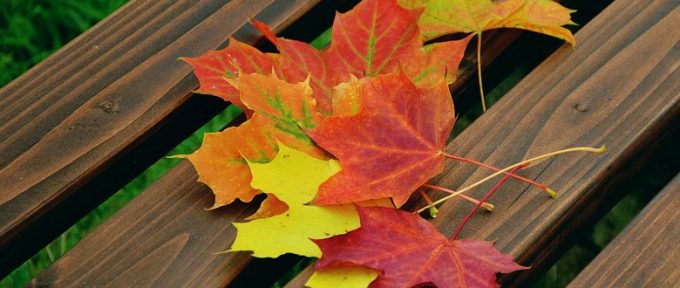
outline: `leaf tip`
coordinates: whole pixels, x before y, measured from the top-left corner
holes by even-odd
[[[545,191],[548,195],[549,197],[554,199],[557,198],[558,194],[557,192],[552,189],[548,187],[546,187]]]
[[[188,159],[190,156],[190,154],[178,154],[176,155],[170,155],[164,157],[167,159]]]
[[[212,207],[204,208],[204,211],[210,211],[214,210],[223,206],[224,206],[226,205],[222,204],[215,202]]]
[[[608,149],[605,145],[601,145],[598,149],[597,147],[596,153],[603,154],[601,153],[605,153],[609,150]]]

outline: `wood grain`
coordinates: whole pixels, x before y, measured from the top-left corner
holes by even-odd
[[[154,248],[155,255],[169,261],[152,265],[163,265],[168,273],[181,273],[189,275],[173,284],[178,286],[198,280],[191,275],[215,274],[223,273],[224,277],[223,281],[229,281],[248,264],[250,259],[242,254],[236,254],[235,258],[223,255],[215,256],[210,253],[225,250],[233,237],[233,230],[219,230],[228,228],[230,222],[243,216],[240,208],[233,207],[219,213],[205,212],[200,208],[209,207],[210,191],[196,182],[195,171],[178,166],[173,172],[159,180],[159,184],[153,186],[118,213],[115,219],[108,221],[90,237],[80,243],[74,252],[70,252],[50,269],[34,280],[33,285],[76,283],[98,284],[111,283],[113,275],[137,282],[137,273],[125,270],[130,267],[147,267],[152,259],[139,256],[122,258],[123,254],[140,251],[137,245]],[[485,38],[485,46],[490,52],[483,55],[484,66],[490,64],[508,46],[518,37],[519,33],[497,33]],[[180,235],[172,234],[174,238],[160,237],[142,238],[133,235],[146,234],[155,231],[162,234],[183,231],[184,235],[201,235],[209,233],[216,233],[215,238],[193,237],[180,241]],[[475,57],[471,53],[463,65],[462,73],[458,75],[463,79],[469,79],[474,76],[476,63],[470,60]],[[139,221],[140,208],[153,217],[161,217],[160,221],[167,221],[162,227],[158,227],[152,222]],[[92,263],[99,261],[102,255],[112,255],[101,262],[113,261],[122,269],[110,269],[111,265],[105,264],[93,268]],[[210,258],[206,265],[192,265],[193,261],[198,261],[206,257]],[[166,205],[177,206],[176,215],[167,212]],[[176,254],[177,246],[183,246],[186,256]],[[455,94],[460,91],[462,86],[452,86],[452,90]],[[111,235],[126,235],[126,238],[112,238]],[[166,192],[167,187],[179,187]],[[192,193],[192,198],[180,198]],[[127,242],[127,238],[133,238],[137,241]],[[178,198],[183,199],[178,203],[173,202]],[[224,225],[216,230],[214,225]],[[164,250],[167,254],[157,254]],[[92,273],[82,273],[91,269]],[[168,192],[175,196],[168,197]],[[174,243],[169,245],[166,241]],[[184,185],[191,182],[190,186]],[[199,225],[195,223],[207,223]]]
[[[185,161],[168,173],[110,219],[94,233],[84,239],[73,249],[32,282],[31,286],[53,286],[86,287],[114,285],[121,287],[133,286],[158,287],[177,287],[181,286],[204,287],[222,287],[237,275],[250,260],[247,253],[215,254],[226,249],[234,237],[233,228],[228,223],[241,220],[254,211],[244,205],[232,205],[228,208],[208,212],[203,209],[212,206],[213,197],[205,187],[196,184],[197,178],[190,164]],[[186,175],[194,175],[193,179],[187,178]]]
[[[521,264],[532,265],[534,269],[504,279],[509,286],[519,285],[535,271],[540,271],[560,249],[566,237],[578,227],[590,221],[610,194],[611,188],[635,172],[653,151],[652,146],[666,134],[677,131],[680,108],[680,31],[674,26],[680,19],[680,7],[677,0],[657,0],[644,2],[616,1],[577,33],[579,44],[575,50],[565,46],[545,61],[449,145],[450,152],[502,167],[526,158],[570,146],[598,146],[606,143],[610,151],[603,155],[566,155],[526,169],[523,174],[540,182],[548,184],[561,194],[556,200],[548,199],[541,191],[516,182],[509,185],[491,199],[498,210],[493,213],[482,213],[471,221],[463,231],[462,237],[495,240],[498,248],[515,256]],[[489,172],[460,163],[450,163],[437,184],[455,189],[470,184]],[[450,235],[470,207],[465,203],[450,201],[441,207],[439,216],[434,222],[442,232]],[[493,182],[471,194],[479,198]]]
[[[179,1],[132,1],[117,12],[17,79],[0,90],[0,246],[0,276],[5,274],[81,217],[175,145],[226,105],[208,97],[197,100],[190,96],[197,83],[188,64],[175,60],[180,56],[196,56],[208,50],[223,47],[231,35],[253,44],[260,38],[246,23],[253,16],[280,30],[315,5],[318,0],[274,1],[270,0],[240,1],[213,0],[207,1],[183,0]]]
[[[6,188],[0,195],[0,252],[9,254],[0,261],[0,276],[5,274],[75,222],[138,174],[223,108],[225,104],[214,98],[188,95],[197,85],[195,78],[187,72],[188,66],[174,60],[178,55],[195,56],[206,50],[224,46],[229,35],[236,32],[235,37],[254,44],[258,34],[243,25],[243,20],[258,13],[257,18],[269,23],[278,31],[292,23],[295,29],[314,33],[330,24],[332,13],[310,13],[308,21],[316,24],[313,28],[302,22],[293,22],[317,0],[292,1],[202,1],[132,1],[115,13],[0,90],[0,177],[0,187]],[[502,33],[485,39],[484,65],[491,63],[520,33]],[[471,61],[462,65],[461,79],[468,79],[474,75],[475,62]],[[323,2],[323,6],[346,10],[352,1],[338,3]],[[227,24],[218,22],[220,17],[230,18]],[[453,86],[453,91],[461,91],[462,87]],[[226,17],[234,12],[238,17]],[[466,58],[470,60],[474,58],[470,53]]]
[[[257,18],[270,23],[277,30],[290,24],[301,26],[305,23],[292,23],[316,1],[255,1],[246,9],[244,1],[195,3],[187,1],[171,2],[132,1],[128,4],[0,91],[0,118],[5,122],[0,127],[0,149],[0,183],[8,188],[0,196],[0,250],[5,256],[0,262],[0,276],[5,274],[105,199],[226,105],[216,99],[202,96],[190,97],[187,92],[197,87],[195,78],[186,71],[188,66],[173,60],[178,56],[197,55],[208,49],[224,46],[227,37],[237,29],[235,37],[252,43],[258,38],[251,30],[242,26],[243,20],[259,12]],[[498,56],[520,33],[503,33],[485,38],[484,48],[491,52],[483,54],[485,66]],[[473,60],[462,65],[461,79],[469,79],[475,73]],[[218,29],[216,21],[233,13],[240,14]],[[314,25],[330,22],[331,16],[315,15]],[[349,1],[330,5],[326,2],[318,6],[346,6],[353,3]],[[211,29],[221,31],[214,38]],[[453,91],[460,91],[461,87],[453,86]],[[311,30],[309,26],[297,28]]]
[[[678,0],[656,0],[643,2],[616,1],[576,34],[579,45],[574,49],[563,47],[546,60],[452,142],[447,148],[448,152],[503,167],[530,157],[571,146],[598,146],[606,143],[610,151],[603,155],[576,154],[564,156],[530,167],[519,174],[549,185],[560,193],[557,199],[551,200],[538,189],[516,182],[507,184],[490,201],[497,206],[494,213],[479,213],[464,229],[461,238],[496,240],[498,249],[515,256],[519,263],[532,266],[532,270],[516,273],[502,278],[503,285],[524,287],[558,256],[571,232],[594,221],[593,217],[607,210],[616,195],[612,195],[614,188],[635,173],[655,151],[655,145],[668,144],[660,141],[679,130],[680,96],[680,31],[674,27],[680,19],[680,7]],[[491,173],[486,170],[455,162],[448,164],[443,175],[434,181],[438,185],[455,189],[467,186]],[[442,206],[438,217],[432,221],[445,235],[451,235],[459,222],[471,209],[470,204],[452,200]],[[495,183],[489,183],[470,194],[480,199]],[[293,280],[287,287],[301,287],[307,274]],[[413,207],[422,207],[425,203],[415,203]]]
[[[675,287],[680,281],[680,221],[680,174],[674,178],[634,220],[570,283],[569,287]]]
[[[532,194],[508,194],[493,202],[504,203],[510,206],[471,224],[472,228],[483,226],[514,233],[488,235],[478,231],[483,237],[506,237],[501,248],[531,260],[536,252],[521,254],[529,243],[545,242],[558,236],[557,230],[547,231],[546,238],[539,238],[539,232],[547,230],[552,222],[562,227],[581,218],[568,219],[545,212],[554,210],[573,215],[576,211],[569,211],[567,204],[572,203],[583,209],[585,202],[576,201],[581,195],[591,197],[615,180],[622,164],[631,163],[644,144],[650,143],[676,119],[678,110],[677,33],[668,27],[670,22],[678,20],[673,1],[658,0],[649,5],[634,4],[638,16],[618,2],[617,11],[604,13],[596,26],[579,34],[583,45],[574,50],[562,49],[516,89],[496,105],[475,124],[478,129],[469,129],[452,144],[452,151],[495,164],[503,164],[546,149],[554,149],[569,144],[599,144],[598,139],[617,146],[605,157],[579,156],[569,159],[561,158],[549,164],[528,169],[527,174],[535,177],[541,169],[546,170],[539,179],[566,193],[558,200],[550,201]],[[184,163],[146,191],[50,268],[33,281],[33,285],[105,285],[116,281],[120,284],[217,286],[228,282],[250,259],[244,252],[217,256],[211,253],[223,250],[233,238],[233,229],[226,223],[241,218],[246,208],[237,205],[207,213],[200,208],[210,206],[210,195],[206,188],[195,183],[196,176],[188,164]],[[457,187],[455,180],[482,172],[458,165],[447,167],[451,178],[441,179],[446,186]],[[636,67],[646,67],[637,73],[625,73],[621,66],[630,61],[634,52],[651,54],[654,61],[644,65],[636,58]],[[447,217],[455,217],[455,202],[443,208]],[[517,123],[517,127],[504,129],[497,124],[500,119],[505,123]],[[624,123],[621,119],[639,111],[642,115]],[[507,191],[522,191],[523,185],[508,186]],[[148,278],[141,277],[145,268],[152,272]],[[515,239],[517,233],[527,233],[527,238]],[[501,224],[503,218],[509,218],[511,223]],[[601,81],[605,84],[601,88],[593,83]],[[574,132],[563,129],[573,126]],[[603,71],[599,67],[603,65],[609,68]],[[661,47],[654,51],[648,46]],[[657,39],[660,32],[665,39]],[[641,44],[651,40],[650,46]],[[165,259],[151,263],[152,259]],[[610,34],[600,34],[600,29]]]

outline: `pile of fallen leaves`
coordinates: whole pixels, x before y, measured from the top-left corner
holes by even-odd
[[[332,39],[329,48],[318,50],[305,43],[276,37],[263,23],[253,20],[253,24],[275,45],[279,53],[264,53],[235,39],[224,50],[210,51],[201,57],[183,59],[192,65],[200,82],[199,93],[218,96],[240,107],[249,118],[245,123],[218,133],[206,134],[202,145],[195,153],[186,156],[198,171],[200,181],[210,186],[215,195],[214,209],[236,201],[251,202],[257,194],[267,193],[258,211],[243,223],[235,223],[238,233],[230,251],[252,251],[254,257],[277,257],[286,253],[319,258],[314,275],[307,284],[313,287],[367,287],[409,287],[428,283],[440,287],[496,287],[496,272],[507,273],[526,268],[513,262],[512,258],[497,251],[489,241],[448,239],[417,214],[398,209],[424,184],[442,171],[447,154],[443,151],[455,120],[453,104],[448,85],[454,82],[458,65],[471,38],[485,30],[505,27],[518,28],[549,34],[573,43],[571,32],[559,26],[571,23],[569,10],[550,0],[510,0],[497,3],[489,0],[365,0],[349,12],[337,15],[332,28]],[[472,34],[461,40],[423,44],[441,36],[460,32]],[[512,171],[499,171],[515,177]]]

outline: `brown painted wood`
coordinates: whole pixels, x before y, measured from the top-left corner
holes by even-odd
[[[187,164],[183,163],[126,207],[47,271],[34,280],[33,285],[56,284],[64,285],[75,283],[92,285],[110,283],[114,281],[118,284],[146,283],[176,285],[189,284],[223,284],[231,279],[249,259],[242,253],[215,256],[211,252],[223,250],[233,238],[233,232],[226,223],[243,215],[243,206],[233,207],[207,213],[200,208],[210,206],[210,196],[208,190],[195,183],[196,176]],[[640,128],[650,128],[650,123],[660,125],[658,129],[643,129],[644,133],[638,135],[628,142],[618,138],[628,150],[632,149],[630,143],[644,143],[652,140],[650,135],[657,135],[678,113],[669,106],[662,106],[659,101],[651,101],[662,108],[658,113],[648,112],[647,122],[632,122]],[[594,117],[598,120],[605,115],[621,116],[632,111],[626,110],[622,112],[611,108],[613,103],[589,102],[596,107],[585,109],[582,105],[578,117]],[[548,64],[548,69],[562,66],[556,64],[572,53],[569,49],[564,49]],[[540,125],[550,119],[551,130],[563,123],[557,123],[548,115],[540,114],[536,125]],[[660,84],[653,81],[645,84],[638,96],[650,96],[643,92],[656,87]],[[582,61],[590,53],[597,51],[598,46],[586,45],[591,49],[578,54]],[[611,49],[600,53],[608,60],[616,56],[618,51]],[[580,72],[596,69],[591,65],[584,65],[588,67],[565,67]],[[667,69],[660,72],[655,70],[654,80],[669,76],[661,72],[671,73]],[[616,155],[628,155],[619,163],[624,163],[632,158],[621,147]],[[504,100],[494,107],[505,105],[508,117],[524,114],[508,113],[508,102]],[[525,123],[530,127],[529,134],[545,133],[540,129]],[[525,101],[521,101],[525,112],[536,108]],[[677,98],[665,94],[665,101],[677,104]],[[618,103],[624,100],[631,101],[627,94],[615,99]],[[582,84],[573,80],[563,85],[568,86]],[[487,120],[486,128],[497,128],[494,122],[489,124]],[[532,100],[536,102],[542,101],[534,92]],[[486,115],[504,116],[498,112],[490,112]],[[601,124],[605,132],[613,127]],[[618,40],[626,43],[638,38]],[[564,102],[556,101],[555,105],[564,106]],[[570,134],[587,133],[582,128],[578,132]],[[490,160],[491,154],[480,154]],[[494,142],[483,140],[480,145]],[[595,59],[595,64],[607,63]],[[600,177],[598,184],[603,185],[604,180]],[[620,158],[607,156],[610,161]],[[507,150],[516,147],[506,147],[504,152],[512,152]],[[551,100],[564,94],[557,93]],[[153,276],[143,277],[148,271]],[[524,140],[518,144],[530,145]],[[490,153],[490,147],[481,152]],[[475,170],[468,170],[466,174],[472,174]],[[603,109],[606,113],[594,113]],[[573,107],[569,106],[567,111],[573,111]],[[668,85],[677,90],[676,86],[666,83]],[[582,51],[580,46],[574,53]],[[564,89],[561,93],[572,92]],[[560,79],[551,78],[556,83]],[[151,259],[163,259],[163,261],[155,261]],[[517,102],[519,96],[513,96]],[[609,12],[608,17],[614,17]],[[589,98],[580,101],[593,100]],[[523,145],[519,145],[520,152]],[[483,116],[487,119],[492,116]],[[589,120],[594,123],[600,122]]]
[[[178,1],[132,1],[117,12],[5,87],[0,92],[0,243],[0,276],[8,272],[152,163],[227,105],[215,99],[205,97],[195,98],[190,92],[198,86],[190,66],[177,60],[178,56],[193,56],[224,46],[231,35],[252,44],[260,38],[247,23],[251,16],[264,21],[279,31],[316,4],[319,0],[270,0],[240,1],[214,0],[206,1],[182,0]]]
[[[526,169],[519,173],[548,185],[560,193],[557,199],[550,199],[537,189],[521,183],[509,181],[490,201],[497,206],[494,213],[481,212],[463,229],[462,238],[495,240],[499,249],[516,257],[519,263],[533,266],[532,270],[513,274],[500,280],[507,286],[521,286],[547,267],[562,250],[570,233],[594,221],[593,217],[608,209],[614,189],[637,171],[654,152],[656,145],[678,145],[677,141],[670,144],[664,140],[679,130],[680,96],[680,31],[675,27],[680,18],[680,8],[678,0],[657,0],[641,2],[616,1],[576,34],[579,45],[574,49],[563,47],[546,60],[488,111],[479,118],[447,147],[448,152],[502,167],[530,157],[571,146],[598,146],[606,143],[610,151],[603,155],[577,154],[562,156]],[[466,186],[490,174],[487,170],[453,162],[448,164],[443,175],[432,182],[455,189]],[[438,217],[432,221],[445,235],[451,235],[459,222],[471,208],[468,203],[452,200],[442,206]],[[480,199],[495,183],[488,183],[470,194]],[[306,273],[285,287],[302,287]],[[422,207],[425,203],[417,203],[414,207]]]
[[[304,287],[305,283],[307,282],[314,272],[314,264],[312,264],[306,267],[285,285],[284,288],[291,288]]]
[[[99,193],[96,201],[91,201],[97,203],[98,203],[110,193],[101,193],[101,189],[108,189],[111,191],[115,191],[114,187],[119,187],[126,182],[124,179],[129,179],[129,177],[121,177],[115,173],[110,173],[111,169],[106,167],[100,163],[93,162],[81,161],[78,165],[81,171],[98,170],[91,173],[105,173],[109,177],[100,177],[101,179],[97,181],[97,179],[94,181],[88,178],[80,177],[77,184],[80,185],[87,185],[92,186],[88,181],[96,182],[100,185],[93,185],[100,189],[81,189],[75,192],[70,191],[72,183],[64,183],[68,186],[63,188],[62,186],[60,190],[58,184],[62,184],[63,182],[56,183],[57,185],[51,187],[54,192],[54,194],[48,196],[56,198],[64,204],[61,206],[71,208],[69,209],[60,209],[63,210],[76,210],[76,215],[70,217],[74,221],[81,215],[85,213],[88,209],[83,209],[80,204],[85,196],[80,194],[81,190],[86,190],[92,194]],[[15,207],[11,212],[15,214],[6,213],[9,215],[25,215],[19,219],[16,219],[18,233],[23,233],[23,235],[34,235],[32,231],[41,230],[46,226],[53,228],[54,231],[62,231],[63,228],[54,229],[57,226],[62,227],[66,227],[67,225],[62,223],[69,223],[73,221],[64,221],[65,217],[61,216],[55,217],[47,217],[44,215],[48,215],[61,214],[54,211],[58,209],[49,211],[54,213],[45,214],[44,210],[48,210],[52,207],[43,206],[39,209],[35,210],[36,206],[42,205],[44,203],[37,203],[37,205],[31,201],[20,202],[24,205],[23,206]],[[485,39],[484,48],[490,52],[483,55],[483,59],[485,66],[493,61],[510,43],[516,39],[519,33],[502,33],[495,36],[491,36],[495,34],[490,34],[489,37],[485,37]],[[104,20],[108,25],[99,25],[93,28],[94,32],[88,33],[83,36],[87,38],[90,34],[99,33],[105,33],[100,31],[102,29],[106,29],[110,26],[120,25],[121,24],[115,21],[134,21],[129,19],[120,20],[119,15],[124,14],[128,15],[129,14],[140,13],[146,15],[144,11],[146,11],[145,9],[150,9],[149,7],[144,7],[144,9],[130,11],[129,12],[130,7],[128,6],[122,8],[126,13],[119,12],[110,17],[114,20]],[[49,65],[59,65],[63,62],[49,62],[55,60],[51,58],[44,62],[49,64],[42,64],[38,66],[40,69],[37,68],[29,72],[21,78],[9,85],[7,89],[0,91],[1,92],[5,92],[11,89],[16,89],[17,86],[22,86],[16,83],[23,83],[23,85],[29,85],[24,81],[28,81],[26,75],[30,75],[39,73],[44,69],[54,69]],[[128,145],[122,148],[118,147],[115,147],[120,150],[108,151],[104,152],[116,153],[120,154],[121,150],[128,149],[135,149],[131,151],[132,156],[127,157],[127,158],[135,161],[133,162],[137,164],[141,160],[136,159],[142,157],[150,157],[144,154],[148,152],[147,150],[141,149],[137,146],[138,147],[129,147],[138,145],[130,140],[129,142],[123,143],[123,145]],[[472,61],[468,61],[462,65],[463,69],[459,76],[463,79],[469,79],[473,76],[475,72],[474,68],[476,64]],[[297,18],[295,15],[288,15],[284,13],[284,15],[272,16],[265,13],[273,14],[278,13],[283,13],[278,10],[270,8],[267,10],[262,12],[263,16],[262,17],[266,17],[275,18],[280,20],[284,17],[288,17],[286,20],[289,22]],[[66,49],[66,52],[62,51],[58,52],[59,57],[72,57],[72,61],[84,62],[93,61],[92,59],[88,58],[89,54],[82,56],[85,60],[81,60],[76,53],[67,54],[70,50]],[[196,117],[195,116],[196,111],[188,111],[180,117],[167,117],[160,120],[168,122],[170,121],[174,124],[178,122],[176,118]],[[43,217],[41,220],[45,218],[52,219],[52,220],[56,219],[61,222],[56,225],[38,225],[34,219],[35,218]],[[141,135],[140,138],[143,138],[139,141],[147,141],[141,143],[147,146],[156,148],[161,144],[157,142],[162,142],[167,139],[160,136],[156,137],[159,140],[154,142],[155,144],[150,144],[148,140],[143,137],[149,137],[146,135]],[[183,88],[189,87],[194,88],[196,84],[192,76],[182,79]],[[204,106],[214,106],[216,103],[213,101],[207,104],[205,102],[201,102],[203,98],[201,96],[195,105],[189,107],[198,107],[195,109],[205,109]],[[20,251],[22,255],[23,256],[14,258],[14,259],[19,258],[21,259],[26,257],[24,255],[31,255],[25,250],[35,250],[33,249],[28,249],[25,247],[19,247],[22,249],[13,249],[13,251]],[[183,181],[190,182],[195,182],[195,177],[193,173],[189,173],[183,178]],[[11,243],[6,246],[10,247],[14,247],[11,244],[14,244],[18,242],[23,243],[22,241],[17,241],[14,239],[22,239],[21,234],[20,236],[16,236],[7,241]],[[67,146],[82,147],[79,143],[69,143],[66,145],[64,143],[68,141],[65,136],[62,140],[62,146]],[[135,99],[127,99],[130,101],[129,106],[137,105],[133,101],[140,101],[144,99],[144,97],[139,97]],[[55,144],[44,149],[43,154],[48,154],[50,149],[58,148]],[[252,38],[252,35],[248,33],[242,33],[238,36],[244,37],[245,36]],[[452,88],[454,92],[461,90],[461,87],[453,86]],[[79,152],[84,153],[87,147],[83,148],[76,148]],[[467,56],[467,60],[474,58],[473,53]],[[146,115],[136,114],[135,113],[134,117],[146,117]],[[71,198],[61,199],[68,196],[68,193],[73,193]],[[17,198],[26,197],[24,196],[29,193],[23,193]],[[241,11],[234,10],[226,13],[236,13]],[[127,41],[125,37],[121,37],[121,38],[117,40]],[[177,127],[174,125],[165,123],[166,127],[167,126]],[[18,101],[12,105],[21,105],[20,101]],[[126,167],[118,169],[127,172]],[[229,223],[229,219],[225,220],[221,220],[225,223]],[[97,45],[97,49],[102,49],[101,45]],[[39,124],[33,123],[27,124],[35,126]],[[120,107],[114,108],[114,110],[118,109],[117,114],[120,110]],[[52,96],[59,94],[51,94],[44,97]],[[75,142],[82,141],[78,137]],[[54,232],[50,235],[55,235],[59,232]],[[185,193],[188,191],[178,191],[181,193]],[[13,261],[13,265],[20,261]],[[155,151],[158,156],[162,155],[156,151]],[[74,172],[71,176],[77,177]],[[161,198],[156,194],[152,194],[156,197]],[[11,234],[2,234],[6,237]],[[158,118],[154,118],[153,122],[159,119]],[[168,147],[172,147],[167,144],[169,143],[164,143]],[[210,225],[203,228],[209,229]],[[123,28],[117,28],[113,30],[119,30]],[[65,75],[73,71],[65,72]],[[195,98],[191,98],[189,101],[195,100]],[[108,105],[103,105],[105,108],[110,106]],[[139,167],[145,167],[142,165],[136,165]],[[35,189],[29,188],[29,192]],[[290,5],[297,5],[299,4],[293,3]],[[164,9],[168,7],[163,7],[158,9]],[[193,54],[199,54],[202,52],[197,52]],[[141,75],[142,78],[148,75]],[[9,98],[2,98],[1,101]],[[118,177],[111,177],[112,174]],[[284,8],[283,12],[288,12]],[[166,151],[162,149],[158,149],[156,150]],[[181,91],[186,91],[186,89],[182,89]],[[192,110],[191,108],[183,110]],[[168,133],[166,133],[159,133],[164,135]],[[120,183],[120,185],[116,185],[115,183]],[[15,94],[18,92],[11,91]],[[144,92],[151,93],[150,91],[146,91]],[[302,9],[298,11],[306,11]],[[38,75],[48,77],[46,75]],[[38,247],[37,243],[34,247]],[[117,77],[117,75],[113,75],[115,76],[110,77]],[[149,20],[147,20],[140,22],[145,22]],[[102,110],[104,108],[98,107]],[[165,96],[158,96],[161,97],[167,97]],[[77,198],[78,199],[70,199],[72,198]],[[49,237],[42,237],[45,238],[51,238]],[[284,4],[278,4],[280,6]],[[282,24],[281,26],[287,26]],[[118,62],[113,64],[119,64]],[[76,109],[72,107],[68,108]],[[94,107],[96,111],[97,107]],[[135,127],[136,130],[139,127]],[[118,158],[121,155],[117,155]],[[54,201],[51,198],[50,201]],[[160,201],[159,199],[154,201]],[[160,206],[158,209],[162,209]],[[163,84],[168,84],[166,83],[160,83]],[[172,142],[170,141],[164,141],[167,142]],[[68,68],[73,68],[69,66]],[[169,120],[166,118],[171,118]],[[199,211],[202,213],[204,211]],[[259,15],[258,18],[261,18]],[[69,47],[74,46],[70,45]],[[245,262],[242,264],[245,265]],[[331,18],[325,17],[329,19]],[[59,125],[62,123],[58,123]],[[192,206],[192,204],[188,206]],[[89,184],[82,184],[87,183]]]
[[[238,221],[254,211],[244,205],[235,205],[209,212],[203,211],[213,203],[210,189],[196,182],[197,177],[194,170],[186,161],[179,166],[173,169],[125,207],[33,281],[32,286],[54,285],[61,286],[93,286],[115,283],[119,285],[142,283],[152,286],[181,286],[185,285],[220,286],[233,280],[248,264],[251,260],[247,253],[213,254],[227,249],[234,236],[233,228],[229,223]],[[490,53],[485,62],[490,63],[499,53]],[[497,38],[505,41],[513,41],[516,36]],[[476,63],[466,62],[465,66],[474,66]],[[467,73],[475,73],[474,69],[466,69]],[[489,41],[490,45],[501,45]],[[154,276],[147,277],[147,272]]]
[[[0,161],[0,187],[6,188],[0,194],[0,252],[9,256],[0,261],[0,276],[6,273],[56,236],[165,153],[178,142],[226,105],[218,100],[208,97],[190,97],[188,92],[197,86],[195,79],[188,71],[188,65],[173,60],[178,56],[197,55],[208,49],[224,46],[227,37],[237,29],[235,37],[252,43],[258,38],[255,32],[243,26],[244,20],[254,15],[279,30],[287,26],[309,8],[316,0],[292,1],[177,1],[133,1],[0,90]],[[502,33],[496,36],[485,37],[484,64],[491,63],[520,33]],[[461,80],[474,76],[474,60],[462,65]],[[332,19],[325,14],[313,20],[315,24],[326,25]],[[240,14],[227,23],[221,23],[220,18],[233,13]],[[350,2],[321,6],[351,6]],[[461,91],[461,87],[453,86],[454,91]],[[309,26],[296,28],[309,30]]]
[[[195,182],[197,178],[192,168],[182,166],[175,169],[131,202],[97,230],[31,283],[32,286],[55,285],[68,285],[65,283],[80,283],[88,285],[102,285],[116,281],[117,284],[141,283],[178,286],[190,283],[204,284],[208,286],[229,283],[248,265],[251,260],[246,253],[216,255],[212,252],[226,250],[234,236],[234,232],[228,223],[238,221],[253,212],[241,206],[218,209],[219,213],[207,212],[202,209],[211,205],[212,198],[209,189]],[[486,38],[490,39],[486,47],[496,52],[484,56],[483,61],[488,65],[513,41],[517,38],[518,32]],[[149,279],[129,271],[130,267],[146,267],[142,269],[155,269],[164,275],[174,275],[171,281],[166,281],[164,277]],[[463,66],[465,72],[459,76],[474,81],[474,61],[468,61]],[[153,257],[145,258],[145,253],[155,253],[155,257],[166,259],[166,262],[155,261]],[[169,237],[179,237],[178,231],[187,236],[189,240],[181,241]],[[202,235],[215,233],[214,238],[200,237],[190,237],[190,235]],[[454,93],[461,90],[463,86],[451,86]],[[138,218],[140,213],[149,214],[148,218]],[[179,207],[168,212],[167,205]],[[112,235],[124,235],[124,238],[111,238]],[[192,265],[197,262],[205,262],[204,265]],[[177,255],[177,250],[181,250],[183,254]],[[201,280],[207,274],[209,279]],[[93,265],[101,261],[102,265]],[[157,268],[145,268],[152,265]],[[175,275],[186,275],[181,278]]]
[[[636,218],[570,283],[569,287],[675,287],[680,281],[680,227],[680,174],[673,179]]]
[[[511,183],[491,199],[498,211],[492,213],[482,213],[472,220],[463,231],[462,237],[495,240],[498,248],[515,256],[520,263],[534,266],[534,270],[516,274],[504,281],[509,285],[519,285],[535,271],[541,271],[561,249],[563,242],[570,232],[591,220],[605,202],[613,187],[631,175],[653,150],[653,145],[666,134],[677,131],[680,106],[680,31],[674,27],[680,19],[680,7],[677,0],[656,0],[643,2],[615,1],[576,35],[580,44],[574,49],[563,47],[544,62],[449,145],[449,151],[501,167],[529,157],[570,146],[595,146],[606,144],[610,151],[604,155],[575,154],[558,158],[526,169],[523,174],[549,185],[561,194],[553,201],[536,189],[517,182]],[[465,186],[489,173],[461,163],[450,163],[438,184],[455,189]],[[470,207],[465,203],[451,201],[441,207],[439,216],[434,222],[446,235],[451,233]],[[489,183],[471,195],[479,197],[494,184]]]
[[[215,254],[226,249],[234,236],[230,222],[237,221],[255,211],[242,205],[232,205],[227,209],[218,209],[210,212],[203,210],[212,205],[212,196],[204,186],[196,184],[197,178],[190,164],[185,161],[172,170],[92,233],[32,282],[31,286],[54,286],[87,287],[112,285],[120,287],[135,286],[174,287],[181,286],[204,287],[222,287],[237,275],[250,260],[247,253]]]

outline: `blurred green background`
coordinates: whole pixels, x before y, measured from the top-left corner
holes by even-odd
[[[0,87],[6,84],[124,4],[125,0],[4,0],[0,8]],[[564,287],[638,212],[653,196],[677,171],[678,153],[676,151],[649,171],[625,191],[619,192],[627,195],[592,229],[577,239],[575,245],[536,283],[535,287]],[[45,248],[6,277],[0,281],[0,287],[22,287],[36,275],[70,249],[82,238],[146,188],[150,184],[179,162],[179,160],[163,158],[59,237]],[[204,132],[218,131],[240,113],[239,109],[228,108],[168,154],[170,155],[190,153],[199,146]],[[488,97],[490,105],[497,100],[532,69],[529,67],[518,67],[508,78],[500,82],[495,88],[489,87]],[[479,107],[474,107],[469,113],[460,117],[456,127],[457,134],[478,116]],[[329,42],[326,32],[324,36],[316,40],[315,45],[322,46]]]
[[[128,1],[126,0],[2,0],[0,7],[0,72],[0,86],[3,86],[71,40]]]

